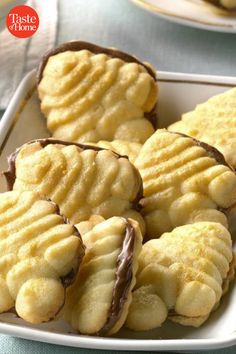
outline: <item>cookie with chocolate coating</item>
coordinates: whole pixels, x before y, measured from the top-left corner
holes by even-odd
[[[41,139],[24,145],[9,157],[9,170],[5,174],[10,188],[14,188],[14,190],[34,190],[45,196],[58,204],[61,211],[73,224],[79,223],[81,221],[88,220],[91,215],[96,214],[100,215],[107,219],[112,216],[131,215],[134,219],[136,213],[138,220],[140,217],[137,210],[139,209],[138,202],[142,195],[142,181],[138,171],[130,162],[128,158],[119,156],[111,151],[96,147],[48,139]]]
[[[40,199],[36,192],[24,192],[12,191],[0,194],[0,313],[5,312],[14,307],[18,315],[25,320],[32,323],[40,323],[53,319],[64,305],[65,297],[65,288],[73,282],[84,253],[84,247],[78,233],[73,225],[68,224],[65,218],[60,215],[57,205],[50,201]]]
[[[156,121],[157,87],[155,72],[149,65],[145,64],[129,54],[113,49],[103,48],[93,44],[79,41],[74,41],[63,44],[47,53],[42,60],[38,72],[38,91],[41,102],[41,109],[47,120],[47,126],[53,137],[74,142],[97,142],[101,140],[110,140],[120,139],[142,143],[153,133]]]
[[[75,283],[67,290],[67,298],[65,308],[65,318],[75,330],[82,334],[95,335],[101,336],[114,334],[120,329],[125,321],[130,303],[132,298],[132,290],[135,284],[135,279],[138,263],[138,257],[141,250],[142,242],[142,236],[137,223],[131,219],[127,219],[120,217],[113,217],[104,221],[96,218],[87,222],[83,222],[77,226],[81,233],[82,238],[86,248],[86,252]]]
[[[236,157],[235,153],[236,147],[236,87],[223,93],[214,96],[205,102],[197,105],[193,111],[183,114],[182,119],[168,127],[168,131],[178,132],[186,134],[213,146],[219,150],[224,156],[227,162],[235,168],[236,168]]]
[[[227,227],[227,218],[223,212],[228,208],[234,205],[236,201],[236,175],[234,171],[226,162],[222,154],[214,148],[204,143],[187,136],[177,133],[170,132],[163,129],[155,132],[142,147],[135,164],[139,170],[143,180],[144,197],[140,202],[143,208],[142,213],[145,219],[147,228],[147,233],[150,238],[155,238],[160,236],[163,232],[171,231],[174,227],[199,221],[213,221],[221,223]]]
[[[232,278],[232,267],[233,257],[231,236],[225,227],[218,223],[206,222],[198,222],[193,224],[177,227],[172,232],[163,234],[159,239],[151,240],[144,244],[139,259],[139,269],[137,277],[137,281],[133,295],[133,301],[129,309],[126,325],[133,330],[149,330],[159,326],[168,318],[173,321],[185,325],[197,327],[206,321],[212,311],[217,307],[225,289],[225,282]]]

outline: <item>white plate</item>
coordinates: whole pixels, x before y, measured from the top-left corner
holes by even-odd
[[[214,31],[230,33],[236,33],[236,15],[234,16],[227,15],[226,12],[219,9],[210,4],[208,4],[201,0],[134,0],[130,0],[135,4],[157,16],[162,17],[173,22],[184,25],[192,27]],[[226,15],[222,14],[226,13]]]
[[[58,344],[78,347],[117,350],[136,350],[155,351],[166,350],[170,351],[183,350],[192,351],[225,347],[236,344],[236,324],[235,320],[236,306],[236,286],[232,284],[231,289],[223,299],[219,308],[201,328],[184,327],[167,321],[163,327],[149,332],[133,332],[123,328],[117,335],[111,338],[101,338],[75,335],[71,330],[62,320],[39,325],[28,324],[11,313],[0,314],[0,332],[24,338]],[[31,139],[48,136],[44,117],[40,113],[39,103],[35,89],[35,72],[31,72],[21,83],[0,123],[0,171],[7,168],[6,157],[17,147]],[[182,113],[194,108],[195,105],[215,94],[222,92],[235,85],[236,87],[236,79],[223,77],[214,77],[158,72],[160,91],[159,110],[160,126],[165,126],[180,118]],[[1,191],[5,191],[5,181],[0,180]]]

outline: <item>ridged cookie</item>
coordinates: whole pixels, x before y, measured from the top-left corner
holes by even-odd
[[[227,165],[222,154],[212,147],[189,137],[176,133],[169,132],[165,130],[158,130],[143,146],[135,163],[143,179],[144,197],[141,201],[143,208],[142,212],[146,221],[147,231],[147,235],[151,238],[155,238],[159,236],[164,232],[171,231],[174,227],[198,221],[212,221],[219,222],[227,227],[227,221],[226,217],[222,211],[236,203],[236,175],[232,169]]]
[[[123,140],[114,140],[110,142],[108,141],[100,141],[97,143],[92,143],[92,145],[100,147],[107,149],[109,149],[123,156],[127,156],[131,162],[131,163],[135,163],[136,159],[137,158],[142,146],[142,144],[127,141]]]
[[[230,265],[233,260],[232,245],[231,237],[227,229],[219,223],[205,222],[199,222],[194,224],[181,226],[176,228],[170,233],[164,233],[159,239],[151,240],[144,244],[139,259],[139,269],[137,277],[137,281],[133,295],[133,301],[129,309],[126,325],[133,330],[149,330],[156,327],[161,326],[167,317],[171,320],[180,324],[198,327],[208,318],[211,312],[218,304],[225,290],[224,283],[229,277],[232,278],[231,269]]]
[[[88,220],[91,215],[95,214],[102,215],[105,219],[115,215],[119,216],[122,215],[139,219],[141,218],[140,214],[135,210],[139,208],[138,203],[142,195],[142,181],[138,171],[125,157],[121,157],[109,150],[105,150],[100,148],[50,139],[41,139],[24,145],[9,157],[9,171],[5,173],[8,183],[10,189],[19,190],[34,190],[49,198],[58,204],[62,213],[74,224],[84,220]]]
[[[48,52],[42,60],[38,73],[38,91],[41,102],[41,109],[47,119],[47,126],[53,137],[74,142],[97,142],[101,140],[112,140],[119,139],[142,143],[153,133],[156,122],[157,87],[155,72],[147,65],[127,54],[113,49],[104,48],[85,42],[68,42]]]
[[[110,335],[116,333],[121,327],[125,321],[132,296],[131,292],[135,284],[135,275],[137,270],[138,256],[141,250],[142,238],[138,225],[134,220],[117,217],[113,217],[105,221],[96,218],[90,221],[90,224],[85,222],[78,226],[82,236],[83,241],[86,246],[86,253],[82,263],[75,283],[67,290],[67,298],[65,308],[65,318],[78,333],[93,335]]]
[[[65,288],[73,282],[80,262],[84,254],[84,247],[78,233],[73,226],[67,223],[65,218],[60,215],[56,204],[47,200],[41,200],[36,192],[24,192],[12,191],[0,194],[0,313],[7,311],[15,306],[17,314],[28,322],[39,323],[53,319],[63,306],[65,299]]]
[[[235,156],[236,144],[236,88],[234,88],[218,95],[214,96],[204,103],[197,105],[194,111],[186,113],[183,115],[181,120],[168,127],[168,131],[178,132],[186,134],[209,144],[218,149],[224,156],[227,162],[236,168],[236,154]]]

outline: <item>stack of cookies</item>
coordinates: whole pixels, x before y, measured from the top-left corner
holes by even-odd
[[[218,306],[234,275],[234,260],[228,215],[236,203],[236,182],[233,132],[236,120],[235,89],[213,98],[183,116],[181,120],[166,129],[157,129],[158,85],[155,72],[151,66],[126,53],[84,42],[68,42],[49,52],[43,57],[38,70],[38,90],[41,106],[51,137],[28,142],[13,152],[9,159],[9,169],[4,172],[9,191],[0,195],[0,313],[14,308],[21,318],[32,323],[40,323],[61,317],[81,334],[106,336],[118,332],[123,325],[135,331],[145,331],[161,326],[167,319],[188,326],[200,326]],[[225,123],[220,132],[220,121],[225,113]]]

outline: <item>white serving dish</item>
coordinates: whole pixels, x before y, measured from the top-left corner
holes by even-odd
[[[103,338],[77,335],[61,320],[39,325],[31,325],[18,318],[12,313],[0,314],[0,332],[11,335],[24,338],[69,346],[113,350],[178,351],[183,350],[187,351],[206,350],[236,345],[236,324],[235,320],[236,306],[236,287],[233,283],[229,292],[222,300],[221,304],[217,311],[213,313],[208,321],[200,328],[183,327],[179,325],[168,322],[161,328],[148,332],[133,332],[123,328],[118,334],[110,338]],[[0,123],[0,171],[7,168],[6,158],[15,148],[32,139],[48,136],[45,119],[40,112],[39,103],[35,88],[35,71],[27,75],[20,85]],[[213,95],[224,91],[236,85],[236,78],[206,76],[158,72],[160,92],[159,109],[160,126],[166,126],[180,118],[182,113],[194,108],[196,104],[201,102]],[[0,180],[0,192],[5,190],[5,182],[2,176]]]
[[[145,10],[152,13],[154,15],[179,24],[196,28],[219,32],[232,33],[236,33],[236,16],[231,16],[228,14],[223,14],[223,11],[217,8],[210,4],[206,3],[202,0],[131,0],[135,4]]]

